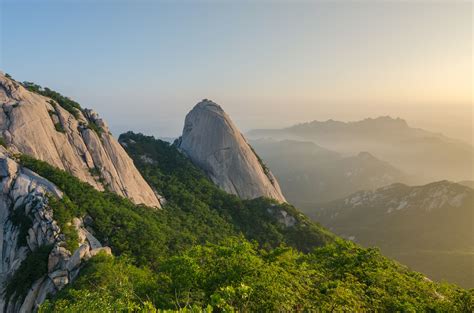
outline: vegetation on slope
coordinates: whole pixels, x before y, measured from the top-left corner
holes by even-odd
[[[275,185],[274,179],[271,174],[270,170],[263,160],[261,158],[250,144],[248,144],[249,147],[253,153],[256,157],[264,173],[273,185]]]
[[[81,110],[80,104],[74,101],[69,98],[64,96],[57,92],[46,87],[41,87],[41,86],[31,82],[23,82],[22,85],[28,90],[52,99],[58,103],[62,107],[70,113],[77,118],[79,113],[77,112]]]
[[[129,200],[110,192],[99,192],[90,185],[81,181],[75,177],[44,162],[22,154],[19,161],[24,165],[54,183],[65,193],[66,197],[54,203],[54,208],[69,208],[71,213],[69,217],[89,215],[94,219],[94,229],[99,240],[106,245],[110,245],[115,255],[128,255],[136,265],[147,265],[154,268],[160,263],[160,259],[199,243],[203,243],[207,241],[214,242],[229,235],[237,234],[228,223],[226,223],[216,212],[199,210],[187,212],[171,205],[165,210],[155,210],[145,206],[135,205]],[[65,210],[60,210],[61,214],[66,214]]]
[[[29,252],[25,259],[20,266],[5,284],[5,293],[4,295],[6,304],[10,301],[14,302],[19,298],[24,298],[27,294],[31,287],[32,283],[39,279],[48,272],[48,256],[53,246],[46,245],[38,248],[34,252]]]
[[[93,258],[82,271],[80,277],[73,284],[62,291],[54,300],[46,302],[40,311],[45,312],[106,312],[137,311],[155,312],[155,308],[178,310],[184,309],[250,312],[295,311],[370,311],[393,312],[472,312],[472,295],[468,292],[450,285],[441,285],[425,280],[422,275],[411,271],[387,259],[374,249],[363,249],[351,243],[338,240],[334,243],[305,254],[288,247],[281,247],[270,251],[258,249],[256,243],[251,243],[242,238],[229,238],[218,245],[210,244],[196,246],[165,260],[157,270],[135,267],[125,258],[115,258],[103,255]]]
[[[471,293],[455,286],[436,284],[384,257],[376,249],[364,249],[326,233],[323,229],[309,221],[294,208],[288,205],[279,206],[272,201],[263,199],[244,201],[221,192],[195,167],[171,145],[142,135],[127,134],[122,140],[145,177],[169,201],[162,210],[134,205],[128,200],[108,192],[100,192],[67,173],[42,162],[26,156],[21,156],[21,163],[53,182],[61,189],[74,205],[72,215],[89,214],[94,220],[94,229],[101,241],[111,246],[115,257],[100,255],[89,261],[77,280],[43,305],[41,312],[95,312],[144,311],[153,312],[156,308],[177,310],[194,308],[223,311],[288,311],[309,310],[332,311],[471,311]],[[298,227],[285,227],[272,212],[283,208],[299,221]]]
[[[81,105],[75,101],[47,87],[43,87],[37,84],[30,82],[24,81],[26,82],[21,83],[26,89],[30,91],[52,99],[48,101],[52,106],[56,108],[57,103],[58,104],[67,111],[72,114],[75,118],[79,118],[79,113],[82,109]],[[92,121],[88,121],[87,125],[82,125],[96,132],[99,137],[104,133],[104,129],[96,124]],[[63,125],[59,122],[54,123],[55,129],[59,132],[65,132]],[[54,112],[50,112],[50,114],[54,114]]]
[[[149,136],[129,132],[120,136],[119,140],[133,160],[135,164],[149,184],[168,200],[168,204],[177,206],[186,211],[193,212],[197,207],[203,208],[207,211],[217,212],[236,229],[250,239],[255,239],[265,248],[275,247],[283,243],[303,251],[310,251],[316,246],[320,246],[332,240],[334,236],[318,225],[312,222],[295,208],[287,203],[280,204],[273,200],[262,198],[251,200],[242,200],[221,190],[198,168],[173,145]],[[281,222],[285,214],[289,220],[294,219],[294,226],[289,227]]]
[[[360,191],[342,199],[322,204],[315,208],[311,216],[341,236],[353,236],[357,242],[365,246],[377,246],[385,254],[406,264],[436,280],[444,280],[458,284],[466,288],[474,288],[474,239],[473,235],[474,205],[474,190],[458,184],[446,181],[440,181],[421,186],[409,186],[401,184],[395,184],[372,191]]]

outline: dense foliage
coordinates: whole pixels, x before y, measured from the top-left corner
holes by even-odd
[[[140,206],[109,192],[100,192],[72,176],[45,163],[22,155],[21,163],[53,182],[64,191],[66,197],[54,204],[61,220],[66,220],[74,216],[90,215],[94,221],[94,229],[99,239],[112,248],[115,257],[100,255],[89,260],[76,281],[42,306],[41,312],[107,312],[136,311],[155,312],[157,308],[175,310],[196,308],[211,311],[309,311],[443,311],[458,312],[471,311],[471,293],[454,286],[434,283],[383,256],[376,249],[363,249],[352,243],[336,238],[308,220],[290,205],[282,205],[266,199],[243,201],[220,191],[195,167],[171,145],[142,135],[127,134],[120,139],[145,177],[168,201],[162,210]],[[294,218],[295,226],[286,226],[281,221],[281,209]]]
[[[20,156],[21,163],[56,184],[67,196],[60,200],[51,199],[51,203],[58,217],[60,225],[65,225],[67,220],[75,216],[90,215],[94,220],[97,236],[104,243],[111,246],[115,254],[126,254],[132,256],[138,265],[148,265],[154,267],[159,263],[159,259],[197,244],[209,242],[217,243],[224,238],[242,233],[248,238],[257,240],[262,247],[270,248],[285,243],[305,251],[311,250],[313,246],[321,245],[331,237],[326,231],[310,222],[294,208],[287,204],[278,204],[268,199],[258,199],[250,201],[243,201],[218,189],[202,172],[195,167],[173,147],[161,141],[156,154],[164,158],[159,160],[160,167],[150,167],[151,174],[145,176],[154,187],[167,198],[168,202],[164,210],[154,210],[144,206],[137,206],[128,200],[109,192],[100,192],[75,177],[48,164],[25,155]],[[284,210],[293,216],[299,223],[293,227],[285,227],[272,212],[278,212]]]
[[[273,200],[262,198],[251,200],[242,200],[221,190],[207,178],[203,171],[192,164],[175,146],[163,141],[154,139],[153,137],[129,132],[120,136],[119,140],[133,160],[135,164],[149,184],[168,200],[169,205],[174,205],[186,211],[191,212],[200,209],[213,212],[217,211],[225,220],[230,222],[238,231],[243,233],[248,239],[255,239],[263,246],[268,248],[277,246],[283,243],[295,247],[302,251],[310,251],[316,246],[320,246],[332,240],[334,236],[315,223],[314,223],[292,206],[286,203],[280,204]],[[287,220],[294,221],[293,226],[288,227],[283,221],[286,215]]]
[[[155,312],[156,308],[174,310],[198,308],[207,310],[248,312],[305,311],[339,312],[345,311],[418,312],[426,311],[441,312],[472,312],[472,294],[453,286],[433,283],[382,256],[376,249],[363,249],[351,243],[339,240],[322,248],[317,248],[311,253],[305,254],[288,247],[281,247],[270,251],[258,249],[257,244],[248,242],[243,238],[229,238],[218,245],[211,244],[199,245],[165,260],[157,270],[135,267],[125,258],[115,258],[102,255],[92,259],[83,270],[79,279],[59,294],[55,300],[44,303],[41,312],[107,312],[136,311]]]
[[[137,311],[152,312],[153,306],[149,300],[155,293],[156,281],[154,273],[145,268],[138,268],[130,264],[131,262],[125,258],[113,258],[104,254],[101,254],[91,259],[81,271],[81,275],[74,283],[74,288],[68,288],[64,290],[56,301],[46,301],[38,311],[43,312],[128,312]]]
[[[18,297],[25,297],[31,287],[32,282],[37,280],[47,273],[48,267],[48,257],[52,247],[47,245],[40,247],[34,251],[29,253],[18,269],[8,281],[5,287],[5,299],[7,303],[10,301],[15,302]]]
[[[175,206],[170,205],[164,211],[134,204],[128,200],[110,192],[100,192],[75,177],[44,162],[36,160],[23,154],[20,158],[21,163],[54,183],[65,193],[66,197],[51,203],[60,221],[77,216],[90,215],[94,221],[94,229],[99,240],[105,244],[111,246],[115,255],[127,255],[132,258],[135,265],[147,265],[155,269],[161,259],[199,243],[209,242],[217,242],[226,236],[236,234],[235,229],[215,212],[201,210],[186,212]]]

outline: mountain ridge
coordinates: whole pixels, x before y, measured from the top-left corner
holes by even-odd
[[[0,114],[0,128],[4,144],[12,150],[30,155],[72,173],[79,178],[100,190],[107,188],[138,203],[143,203],[160,208],[159,198],[148,185],[134,166],[132,161],[111,134],[105,121],[101,119],[95,111],[83,109],[75,102],[49,89],[30,83],[21,84],[0,73],[0,100],[2,107]]]
[[[474,217],[474,189],[452,182],[445,180],[419,186],[410,186],[399,183],[393,184],[370,191],[361,191],[337,200],[313,206],[312,212],[305,210],[310,216],[335,233],[367,246],[379,246],[383,252],[436,279],[454,281],[469,288],[474,286],[474,274],[471,266],[474,261],[474,242],[472,234],[472,221]],[[434,257],[438,262],[430,262],[429,257]]]

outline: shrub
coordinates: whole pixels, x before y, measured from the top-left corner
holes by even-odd
[[[10,219],[13,225],[19,228],[18,239],[17,243],[18,247],[25,246],[27,243],[27,239],[28,231],[32,226],[32,220],[29,216],[25,214],[25,205],[22,205],[14,210],[10,215]]]
[[[0,137],[0,145],[6,148],[8,148],[8,146],[5,139],[2,137]]]
[[[97,134],[100,138],[101,136],[104,131],[104,129],[103,128],[98,126],[93,122],[89,122],[87,126],[87,128],[91,129],[92,130],[97,133]]]
[[[54,124],[55,128],[55,130],[59,132],[64,133],[66,132],[64,128],[60,122]]]
[[[34,251],[29,253],[26,258],[12,276],[7,280],[5,288],[5,299],[7,303],[10,301],[14,302],[19,298],[24,298],[27,294],[33,283],[47,273],[48,269],[48,259],[52,246],[41,246]]]
[[[102,257],[85,267],[77,281],[58,295],[56,299],[44,305],[46,309],[54,311],[81,311],[88,301],[106,312],[139,310],[147,303],[153,303],[148,309],[155,308],[173,310],[197,308],[205,309],[212,304],[217,310],[266,311],[417,311],[470,311],[472,294],[455,286],[438,284],[425,281],[424,277],[384,257],[376,249],[364,249],[350,242],[337,238],[311,222],[292,206],[265,199],[243,201],[220,190],[172,146],[149,137],[120,137],[130,148],[129,152],[146,179],[168,198],[168,203],[161,211],[135,204],[110,192],[101,192],[67,173],[27,156],[20,156],[21,163],[56,184],[73,204],[56,210],[65,212],[63,219],[89,214],[93,219],[93,227],[99,240],[112,248],[118,259]],[[298,222],[297,227],[284,227],[270,211],[283,209]],[[153,165],[139,159],[145,153],[155,161]],[[133,142],[126,138],[135,140],[138,144],[132,147]]]
[[[67,97],[61,95],[61,94],[46,87],[44,88],[39,85],[35,84],[31,82],[23,82],[22,85],[28,90],[50,98],[55,101],[63,108],[73,115],[74,117],[79,118],[79,111],[81,111],[81,107],[80,104],[74,101]]]

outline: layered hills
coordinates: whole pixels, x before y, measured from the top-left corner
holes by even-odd
[[[361,191],[344,198],[315,206],[307,213],[337,234],[366,246],[378,246],[385,253],[437,280],[451,281],[470,288],[474,287],[474,274],[472,268],[474,260],[474,238],[473,234],[474,206],[474,189],[447,181],[441,181],[421,186],[409,186],[402,184],[394,184],[371,191]]]
[[[408,182],[413,179],[387,162],[379,159],[367,152],[361,152],[355,155],[347,156],[337,152],[327,149],[309,141],[285,140],[259,139],[249,141],[257,152],[273,170],[288,200],[302,209],[311,210],[315,202],[319,203],[342,198],[360,190],[373,189],[397,182]]]
[[[403,119],[386,117],[370,118],[353,122],[343,122],[331,120],[325,121],[314,121],[295,125],[291,127],[279,129],[263,129],[250,131],[247,135],[251,139],[266,138],[271,138],[279,140],[288,139],[303,141],[311,141],[325,148],[347,155],[353,155],[365,151],[403,171],[416,178],[415,184],[423,184],[446,179],[454,181],[472,180],[474,159],[474,150],[472,143],[468,143],[447,137],[443,135],[418,128],[412,127]]]

